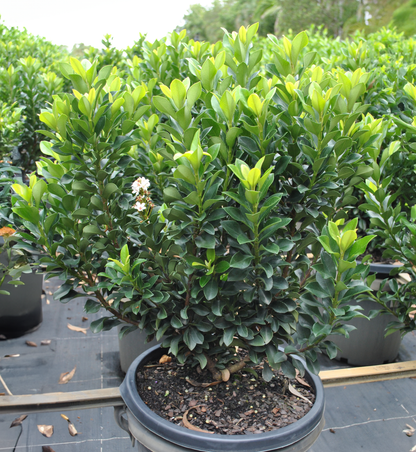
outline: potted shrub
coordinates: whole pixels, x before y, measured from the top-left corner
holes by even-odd
[[[404,273],[408,270],[397,260],[401,257],[395,250],[389,234],[394,230],[394,234],[400,234],[401,228],[398,218],[407,215],[402,211],[403,207],[411,205],[412,194],[397,190],[400,179],[407,169],[397,163],[405,160],[399,141],[394,141],[381,152],[380,146],[374,155],[373,168],[373,177],[364,183],[359,184],[357,189],[364,195],[361,204],[356,207],[369,219],[368,226],[377,236],[364,258],[369,264],[369,274],[372,278],[367,282],[373,291],[373,296],[362,298],[356,301],[363,309],[362,313],[369,318],[353,319],[350,324],[356,327],[348,339],[338,336],[330,337],[339,349],[337,358],[351,365],[366,366],[393,362],[398,355],[401,342],[401,332],[397,330],[390,330],[386,336],[391,324],[397,323],[398,319],[393,310],[381,309],[386,304],[376,297],[375,293],[391,293],[388,297],[390,308],[400,306],[400,297],[392,297],[399,286],[407,283]],[[388,203],[389,210],[383,211],[380,202],[384,201]],[[386,223],[395,221],[393,229]],[[380,230],[381,226],[388,229]],[[407,162],[409,173],[410,166]]]
[[[20,169],[11,166],[3,160],[0,167],[0,288],[0,335],[7,338],[17,337],[27,333],[39,327],[42,320],[42,302],[41,298],[43,277],[33,272],[30,264],[35,264],[34,259],[30,252],[30,247],[17,249],[15,245],[19,234],[14,231],[23,225],[19,217],[12,212],[10,194],[14,178],[20,176]],[[17,139],[17,127],[20,112],[3,106],[1,113],[3,118],[0,134],[1,148],[4,153],[2,157],[6,160],[10,158],[10,152]]]
[[[282,46],[272,37],[275,54],[264,75],[259,72],[263,52],[252,43],[257,27],[253,26],[225,36],[223,45],[204,47],[203,56],[189,60],[189,78],[172,80],[168,86],[155,80],[120,79],[116,69],[107,66],[98,71],[94,62],[73,60],[61,66],[63,75],[74,83],[74,93],[54,97],[52,108],[41,113],[40,120],[52,130],[43,132],[53,141],[42,144],[43,157],[30,187],[14,184],[13,212],[22,218],[29,232],[21,235],[20,245],[38,248],[46,255],[41,260],[49,275],[57,275],[65,282],[54,296],[62,301],[87,294],[86,312],[106,311],[107,315],[91,324],[92,331],[107,330],[124,322],[120,335],[139,328],[150,340],[163,340],[163,347],[189,368],[206,372],[211,382],[224,383],[239,371],[257,365],[264,381],[273,379],[280,368],[284,382],[307,370],[318,373],[317,352],[323,349],[333,358],[337,348],[326,338],[331,334],[347,334],[352,329],[342,323],[360,315],[358,308],[348,306],[350,298],[371,290],[358,277],[368,272],[368,265],[355,262],[373,236],[357,239],[357,219],[344,224],[349,206],[357,201],[352,195],[354,186],[371,174],[369,148],[376,134],[360,100],[370,76],[362,70],[327,72],[311,64],[315,54],[303,52],[308,40],[304,32]],[[311,441],[322,426],[323,409],[320,384],[308,373],[306,377],[320,401],[300,434],[294,426],[282,431],[284,442]],[[135,362],[127,379],[134,387]],[[174,40],[185,40],[184,32]],[[237,346],[243,355],[235,354]]]

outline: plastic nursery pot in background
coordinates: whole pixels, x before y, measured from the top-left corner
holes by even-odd
[[[139,329],[136,329],[135,331],[125,334],[122,338],[118,338],[119,343],[120,363],[121,370],[125,373],[127,372],[130,366],[135,359],[144,352],[154,346],[160,343],[154,339],[154,340],[146,344],[146,333]],[[125,324],[120,324],[117,328],[118,333]]]
[[[336,359],[347,363],[354,366],[362,366],[375,365],[393,362],[398,355],[401,342],[401,336],[399,331],[398,331],[384,338],[385,330],[389,322],[397,319],[392,315],[380,315],[370,320],[362,318],[354,318],[347,323],[357,328],[351,332],[348,339],[343,336],[338,335],[330,336],[330,340],[334,342],[340,349],[338,352]],[[377,273],[377,278],[370,287],[374,290],[378,290],[380,286],[381,281],[389,277],[389,273],[396,266],[388,264],[370,264],[370,273]],[[363,309],[362,313],[367,316],[371,310],[379,309],[379,305],[375,301],[369,300],[362,300],[358,303]]]
[[[19,337],[32,331],[38,328],[43,320],[42,311],[42,297],[43,274],[38,274],[34,273],[22,274],[21,279],[24,285],[14,286],[6,283],[12,278],[6,277],[1,289],[9,291],[10,295],[0,295],[0,334],[8,338],[12,338]],[[7,263],[7,256],[2,252],[0,259],[3,263]],[[3,245],[3,238],[0,236],[0,245]]]
[[[125,407],[115,407],[115,416],[117,424],[138,441],[138,450],[142,452],[229,452],[238,450],[240,452],[300,452],[307,451],[313,444],[319,436],[324,426],[324,401],[323,386],[319,377],[307,372],[304,377],[314,389],[316,396],[314,405],[308,413],[301,419],[285,427],[261,434],[243,435],[228,435],[212,434],[197,432],[174,424],[158,416],[143,402],[138,393],[136,382],[136,373],[137,369],[152,360],[159,358],[167,351],[155,346],[142,354],[132,363],[120,388]]]

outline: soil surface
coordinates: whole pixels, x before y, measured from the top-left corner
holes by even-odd
[[[298,377],[289,381],[280,373],[276,373],[273,379],[268,383],[261,378],[262,368],[258,366],[251,368],[261,377],[255,378],[253,374],[244,370],[231,375],[230,381],[206,387],[213,382],[209,371],[186,367],[173,361],[161,365],[157,361],[149,363],[137,372],[137,385],[140,396],[150,409],[160,416],[176,424],[194,430],[231,435],[255,434],[275,430],[293,423],[304,416],[311,408],[315,399],[314,391],[305,379]],[[294,395],[289,391],[294,387],[306,400]]]

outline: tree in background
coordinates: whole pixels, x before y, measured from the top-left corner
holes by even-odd
[[[416,0],[411,0],[403,5],[399,8],[394,11],[392,24],[397,27],[398,31],[404,32],[405,36],[410,36],[416,34]]]
[[[190,7],[189,11],[184,17],[184,26],[177,27],[177,31],[186,27],[189,37],[200,40],[216,41],[222,37],[221,26],[229,31],[238,29],[242,26],[259,21],[259,35],[264,36],[271,33],[279,36],[290,32],[297,33],[313,25],[322,26],[327,29],[330,35],[343,37],[357,30],[361,30],[365,33],[373,32],[382,27],[389,25],[396,10],[406,8],[402,16],[411,15],[416,21],[416,0],[413,0],[400,8],[407,0],[245,0],[214,0],[211,6],[207,7],[195,4]],[[400,17],[398,16],[397,24],[400,29]],[[416,29],[409,26],[413,33]]]
[[[225,28],[229,31],[238,30],[242,25],[247,26],[257,21],[257,12],[259,0],[214,0],[211,6],[204,7],[199,4],[190,5],[189,11],[184,17],[184,25],[177,27],[177,31],[186,28],[188,36],[194,39],[215,42],[222,39],[223,33],[221,28]],[[268,33],[274,33],[274,17],[269,16],[262,20],[261,19],[258,34],[265,37]]]

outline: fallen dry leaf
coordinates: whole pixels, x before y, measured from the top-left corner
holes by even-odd
[[[2,393],[1,391],[0,396],[4,396],[7,394],[3,392]]]
[[[336,433],[334,429],[330,428],[329,431],[334,434]]]
[[[56,452],[49,446],[42,446],[42,452]]]
[[[88,321],[88,317],[84,317],[86,316],[82,317],[82,320],[83,322]]]
[[[65,372],[60,375],[59,382],[57,383],[62,384],[66,384],[72,379],[74,375],[76,370],[76,366],[69,372]]]
[[[69,329],[77,332],[82,332],[83,334],[87,334],[86,332],[88,328],[84,328],[75,326],[68,323],[67,326]]]
[[[301,377],[298,369],[294,369],[296,370],[296,377],[295,377],[297,381],[301,384],[305,386],[310,387],[309,383],[303,378]]]
[[[72,423],[68,423],[68,429],[71,436],[76,436],[78,433],[75,427]]]
[[[10,428],[20,425],[26,419],[28,415],[24,414],[13,420],[10,426]]]
[[[48,298],[46,301],[46,304],[50,305],[48,304],[50,304],[50,300]],[[49,447],[49,446],[48,445],[48,447]],[[52,449],[51,448],[51,450],[52,450]]]
[[[39,432],[46,437],[49,438],[53,435],[53,429],[54,431],[53,425],[37,425]]]
[[[61,417],[67,421],[68,423],[68,429],[71,436],[76,436],[78,433],[75,427],[71,422],[70,420],[66,415],[62,414],[61,413]]]
[[[4,227],[0,228],[0,236],[8,238],[6,237],[8,237],[12,235],[16,232],[14,229],[7,227]]]
[[[409,428],[408,429],[404,429],[403,431],[408,437],[412,437],[414,434],[415,430],[411,425],[407,424],[405,425]]]
[[[167,355],[164,355],[160,358],[159,363],[160,364],[170,363],[172,360],[172,358]]]
[[[191,430],[192,430],[205,433],[213,434],[215,433],[207,430],[201,429],[192,425],[188,420],[187,418],[187,414],[188,414],[190,410],[200,407],[200,405],[198,405],[186,410],[183,416],[183,422],[184,426]]]
[[[291,393],[296,396],[306,401],[310,404],[312,405],[312,402],[305,397],[298,391],[289,383],[289,384],[288,388]]]
[[[310,388],[310,386],[308,382],[301,377],[300,376],[296,376],[296,380],[301,384],[304,386],[305,386]]]
[[[21,355],[19,354],[10,354],[8,355],[4,355],[4,358],[13,358],[18,357]]]
[[[49,345],[50,345],[51,341],[52,340],[42,340],[41,343],[42,346]]]
[[[35,342],[31,341],[26,341],[26,344],[29,346],[33,347],[37,347],[37,344]]]

